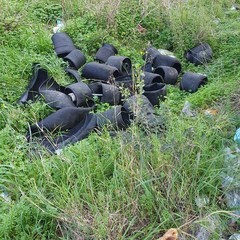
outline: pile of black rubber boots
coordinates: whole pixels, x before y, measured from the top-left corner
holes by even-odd
[[[52,40],[57,56],[67,62],[68,67],[64,69],[65,73],[75,80],[75,83],[65,86],[61,86],[38,64],[33,64],[33,73],[26,91],[24,93],[19,100],[19,103],[24,104],[30,100],[34,101],[40,96],[44,98],[48,105],[58,110],[32,126],[27,135],[28,142],[36,139],[51,152],[61,149],[68,144],[77,142],[87,137],[93,131],[100,130],[105,126],[109,126],[112,130],[126,129],[137,116],[140,112],[143,120],[143,118],[155,121],[154,111],[153,106],[159,106],[160,101],[164,100],[167,93],[166,86],[168,84],[175,85],[182,68],[181,63],[175,57],[161,54],[155,47],[148,47],[143,58],[145,61],[140,78],[143,87],[140,91],[142,95],[135,96],[135,78],[131,60],[127,57],[117,55],[118,51],[113,45],[105,43],[97,51],[93,62],[86,63],[86,57],[80,50],[76,48],[70,37],[65,33],[61,32],[53,35]],[[187,72],[182,75],[180,83],[180,89],[191,92],[196,92],[200,86],[206,84],[207,78],[205,75]],[[208,44],[202,44],[186,52],[187,60],[197,65],[207,62],[212,56],[212,50]],[[102,113],[94,112],[96,101],[102,103],[107,103],[113,107]],[[123,96],[122,92],[126,88],[129,95],[127,98]],[[51,137],[55,132],[57,137]],[[81,76],[78,70],[81,68]]]

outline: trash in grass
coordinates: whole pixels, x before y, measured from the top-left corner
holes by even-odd
[[[177,229],[172,228],[168,230],[163,236],[158,239],[160,240],[177,240],[178,238],[178,233]]]
[[[185,56],[187,60],[188,61],[196,65],[201,65],[206,63],[210,61],[213,55],[213,53],[212,49],[208,43],[203,43],[199,45],[192,48],[187,51],[186,50]]]
[[[221,23],[221,20],[219,18],[216,18],[212,21],[217,25]]]
[[[233,4],[230,10],[234,11],[239,10],[240,10],[240,5],[236,4]]]
[[[147,31],[146,27],[145,29],[141,24],[138,24],[137,27],[138,32],[142,34],[145,34]]]
[[[191,109],[191,103],[188,101],[187,100],[184,104],[184,106],[182,110],[181,114],[189,117],[194,117],[198,114],[196,112]]]
[[[240,144],[240,129],[239,127],[236,131],[235,135],[234,136],[234,141],[239,144]]]
[[[232,236],[230,236],[229,240],[240,240],[240,234],[238,233],[233,234]]]
[[[204,112],[205,115],[211,117],[216,116],[218,114],[218,110],[217,109],[213,109],[209,108],[210,109],[206,109]]]
[[[222,187],[225,195],[226,203],[227,207],[232,211],[233,215],[232,220],[233,222],[240,218],[240,174],[239,176],[240,168],[240,157],[239,152],[235,151],[231,151],[231,149],[226,147],[225,152],[225,156],[224,169],[221,175],[222,175]]]
[[[148,131],[160,132],[165,129],[162,118],[151,112],[150,115],[143,105],[140,108],[140,114],[136,115],[128,105],[124,106],[128,99],[134,96],[141,95],[142,99],[146,105],[161,106],[161,102],[165,100],[167,93],[167,84],[175,85],[178,77],[182,69],[182,65],[178,59],[170,51],[149,46],[144,54],[143,58],[150,66],[145,69],[145,78],[141,78],[142,84],[134,85],[131,59],[124,56],[118,56],[118,50],[111,44],[105,43],[97,50],[93,62],[86,63],[87,58],[81,50],[77,49],[72,40],[65,32],[61,32],[64,27],[64,22],[59,19],[56,26],[53,30],[52,42],[56,55],[64,60],[69,66],[65,69],[65,74],[69,74],[78,82],[67,86],[61,86],[48,74],[47,70],[43,68],[38,64],[33,64],[33,73],[26,90],[20,98],[18,102],[25,105],[29,100],[35,102],[39,97],[43,97],[49,106],[58,110],[37,123],[41,125],[33,124],[30,129],[35,132],[29,132],[27,136],[31,136],[28,140],[36,138],[50,151],[58,154],[58,150],[63,148],[68,144],[72,144],[85,138],[94,130],[100,130],[107,123],[111,125],[115,129],[125,129],[134,121]],[[180,85],[182,90],[193,92],[197,91],[200,86],[207,83],[207,78],[204,74],[185,73]],[[65,127],[60,130],[68,132],[60,137],[53,138],[53,143],[43,136],[49,134],[56,130],[59,126]],[[114,106],[105,112],[97,113],[91,112],[96,108],[96,103],[107,103]],[[184,115],[193,117],[197,114],[191,109],[190,103],[186,102],[182,111]],[[138,27],[139,31],[143,33],[145,30],[140,24]],[[81,78],[78,71],[81,67]],[[132,103],[136,100],[132,98]],[[128,90],[129,94],[124,93]],[[150,76],[154,74],[154,78]]]
[[[62,20],[58,19],[56,22],[56,26],[53,28],[53,32],[54,34],[58,32],[61,32],[64,28],[64,24]]]
[[[212,239],[213,234],[216,234],[218,231],[218,235],[222,235],[222,230],[223,230],[221,226],[221,222],[218,216],[217,215],[213,215],[213,216],[208,217],[200,224],[199,222],[197,225],[198,230],[194,232],[194,237],[195,235],[196,239],[203,240],[208,240]]]
[[[182,77],[182,78],[180,82],[180,90],[183,90],[188,92],[193,93],[197,91],[198,91],[198,89],[207,84],[208,80],[207,76],[203,74],[190,72],[185,72]]]
[[[10,203],[11,202],[11,198],[8,194],[7,192],[4,192],[0,193],[0,198],[2,198],[5,202]]]
[[[203,208],[205,206],[209,204],[210,200],[207,196],[199,196],[195,198],[195,202],[196,204],[199,208]]]
[[[226,203],[228,207],[232,209],[233,211],[233,214],[236,215],[236,218],[240,218],[240,210],[234,210],[240,207],[240,184],[235,181],[237,181],[234,177],[228,176],[226,176],[223,180],[222,186],[225,192]]]

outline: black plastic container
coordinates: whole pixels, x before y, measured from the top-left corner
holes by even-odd
[[[143,87],[144,92],[143,93],[149,100],[153,106],[159,105],[159,101],[162,100],[164,100],[167,93],[166,90],[166,85],[163,83],[154,83],[150,85],[148,85]]]
[[[155,47],[151,46],[147,48],[145,54],[143,56],[143,60],[147,63],[152,63],[156,56],[161,54],[160,53]]]
[[[120,101],[120,94],[119,90],[116,86],[99,82],[97,82],[89,84],[89,86],[93,94],[94,95],[99,97],[100,102],[104,103],[108,103],[111,105],[118,105]]]
[[[137,115],[141,114],[146,115],[152,114],[154,113],[154,109],[152,104],[150,102],[147,97],[143,95],[139,95],[139,96],[134,95],[125,100],[123,106],[132,117],[134,119]],[[144,110],[144,114],[143,112]]]
[[[182,68],[181,64],[177,58],[171,56],[165,55],[160,55],[162,54],[158,55],[153,59],[153,68],[156,68],[160,66],[167,66],[175,68],[178,72],[179,73],[181,72]]]
[[[85,65],[82,70],[82,76],[88,79],[96,79],[101,80],[107,82],[113,82],[114,78],[115,78],[121,75],[120,74],[117,68],[105,64],[101,64],[96,62],[90,62]]]
[[[56,53],[58,57],[65,57],[67,55],[76,48],[74,45],[72,39],[65,33],[63,32],[59,32],[54,34],[53,33],[52,40],[54,47]]]
[[[69,66],[75,69],[78,69],[86,63],[86,58],[84,54],[79,50],[77,49],[75,49],[71,51],[68,55],[63,58],[63,59],[69,63]]]
[[[185,54],[186,59],[190,62],[196,65],[199,65],[204,64],[210,61],[212,57],[213,53],[213,52],[209,44],[205,43],[203,43],[187,51]]]
[[[96,117],[94,114],[88,113],[84,114],[80,120],[67,132],[66,133],[62,132],[63,133],[59,136],[53,139],[48,139],[50,138],[41,136],[43,137],[37,138],[42,142],[40,142],[42,146],[43,146],[51,153],[57,153],[58,150],[62,149],[68,145],[73,144],[87,137],[95,129],[96,125]]]
[[[114,82],[115,85],[121,87],[121,88],[125,88],[129,90],[131,93],[133,90],[133,84],[132,75],[127,75],[125,76],[121,76],[116,78]]]
[[[152,72],[153,68],[152,67],[152,63],[151,62],[147,62],[141,69],[143,70],[141,71],[148,72]]]
[[[207,76],[202,74],[189,72],[186,72],[182,77],[182,79],[180,83],[180,89],[183,90],[193,93],[197,91],[200,87],[206,84],[208,80]]]
[[[92,92],[88,85],[82,82],[78,82],[70,85],[65,88],[65,94],[66,94],[72,97],[72,100],[77,107],[87,107],[88,103],[89,105],[89,101],[88,100],[92,99]]]
[[[26,104],[28,100],[35,101],[40,95],[40,90],[59,90],[60,88],[60,86],[55,82],[53,78],[49,76],[47,70],[42,68],[39,64],[34,64],[32,68],[32,76],[26,89],[26,90],[19,99],[18,102],[20,104]]]
[[[116,106],[102,113],[98,113],[97,116],[97,127],[101,129],[102,128],[105,126],[109,126],[112,129],[125,129],[130,125],[131,121],[131,116],[123,106]]]
[[[67,75],[74,79],[75,79],[76,82],[80,82],[81,81],[81,77],[78,71],[74,69],[69,68],[65,68],[65,71]]]
[[[40,92],[46,103],[51,107],[57,109],[59,109],[67,107],[75,107],[75,105],[69,96],[59,91],[53,90],[45,90]]]
[[[96,115],[91,113],[87,113],[89,114],[85,114],[81,120],[68,132],[67,133],[60,136],[53,140],[53,143],[45,142],[45,147],[51,152],[56,152],[56,150],[62,149],[68,145],[73,144],[84,139],[84,138],[88,137],[90,133],[94,131],[97,125],[96,119]]]
[[[144,84],[147,85],[149,85],[155,83],[159,83],[163,82],[163,78],[158,74],[147,72],[143,72],[143,76],[142,74],[141,79],[145,80],[144,81]]]
[[[108,58],[111,56],[113,56],[118,53],[118,51],[113,45],[106,43],[104,43],[101,48],[99,48],[96,54],[94,59],[100,63],[104,63],[107,62]]]
[[[110,56],[107,61],[106,64],[117,68],[119,71],[121,75],[127,75],[131,74],[132,70],[132,64],[130,59],[126,57],[122,56]]]
[[[87,108],[65,107],[51,114],[47,117],[35,124],[30,127],[31,130],[27,137],[29,138],[32,135],[41,135],[54,131],[60,131],[58,130],[64,131],[70,129],[71,129],[79,122],[80,122],[91,109],[89,108],[88,108]]]
[[[176,84],[178,77],[178,73],[176,69],[172,67],[165,66],[162,66],[158,67],[154,69],[154,73],[159,74],[162,78],[164,83],[174,85]]]

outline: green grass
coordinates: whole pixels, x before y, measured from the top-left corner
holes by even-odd
[[[11,6],[4,0],[0,0],[0,47],[0,193],[6,191],[11,199],[10,203],[0,197],[0,239],[156,239],[169,228],[178,228],[183,237],[190,234],[190,230],[198,227],[198,222],[208,228],[209,215],[218,218],[225,234],[229,234],[228,223],[231,214],[224,201],[224,194],[221,175],[224,165],[224,147],[234,147],[233,136],[240,124],[238,107],[239,101],[240,66],[239,47],[240,32],[239,13],[229,10],[232,4],[228,1],[189,1],[185,2],[177,1],[171,7],[164,0],[162,4],[155,0],[136,1],[126,4],[122,1],[76,1],[62,1],[62,5],[55,1],[49,4],[44,0],[12,2]],[[142,55],[149,42],[159,48],[169,48],[182,62],[184,71],[202,72],[208,75],[209,83],[194,94],[181,92],[177,85],[169,87],[167,100],[154,110],[162,117],[167,129],[162,132],[153,128],[142,129],[134,124],[125,132],[120,132],[112,138],[106,129],[101,135],[93,133],[86,139],[64,149],[60,155],[51,156],[38,145],[30,146],[24,137],[29,126],[54,111],[41,100],[26,107],[17,106],[16,102],[27,85],[31,72],[32,63],[37,62],[46,67],[51,75],[60,83],[64,85],[70,84],[72,80],[64,77],[63,62],[55,56],[51,43],[51,30],[55,24],[55,20],[63,16],[66,26],[65,30],[72,38],[74,42],[87,56],[88,61],[92,60],[97,48],[104,42],[110,42],[119,49],[119,54],[130,57],[137,70],[143,65]],[[184,51],[202,41],[210,42],[215,55],[209,64],[197,67],[186,62],[183,56]],[[188,117],[180,114],[185,101],[189,101],[197,113],[197,117]],[[204,207],[198,207],[195,200],[198,197],[206,197],[210,200]],[[218,109],[218,114],[212,117],[206,116],[203,111],[209,108]],[[136,28],[138,23],[147,29],[146,35],[139,33]],[[219,239],[220,226],[210,239]],[[220,21],[217,25],[214,21],[218,17]],[[97,106],[101,110],[106,106]],[[39,150],[32,152],[32,147]]]

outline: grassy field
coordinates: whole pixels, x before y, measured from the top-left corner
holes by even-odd
[[[58,1],[34,0],[30,1],[0,0],[0,174],[0,235],[0,239],[158,239],[168,228],[177,228],[182,239],[196,239],[196,232],[201,226],[211,233],[209,239],[227,239],[234,232],[229,225],[233,209],[228,208],[225,197],[226,193],[222,186],[222,174],[225,170],[225,147],[234,150],[235,144],[232,138],[240,124],[240,56],[239,52],[240,40],[240,11],[230,9],[235,1],[223,0],[168,1],[146,0],[89,0]],[[166,131],[160,131],[153,127],[143,129],[135,123],[125,132],[118,132],[115,137],[111,137],[107,129],[100,134],[93,133],[86,139],[64,149],[60,155],[51,155],[37,146],[40,151],[32,153],[25,137],[28,127],[54,111],[41,100],[24,107],[15,104],[27,86],[31,73],[32,63],[38,62],[45,67],[57,82],[65,86],[73,82],[63,74],[64,63],[55,55],[51,41],[52,29],[55,25],[57,19],[64,19],[65,31],[70,35],[77,47],[86,54],[88,61],[92,61],[95,52],[105,42],[111,43],[119,49],[119,54],[130,57],[138,73],[144,62],[141,57],[149,43],[156,47],[170,50],[178,57],[183,65],[183,72],[190,71],[203,73],[208,76],[208,84],[193,94],[181,92],[177,85],[168,87],[167,99],[154,111],[164,120]],[[212,61],[208,65],[196,66],[186,62],[183,55],[186,50],[201,42],[207,42],[212,46],[214,54]],[[185,101],[189,101],[196,114],[195,118],[181,114]],[[205,114],[205,109],[214,109],[218,114],[210,116]],[[143,34],[137,28],[138,23],[147,30]],[[197,199],[207,199],[206,204],[198,204]],[[239,176],[239,171],[234,171],[235,177]],[[99,105],[99,110],[106,107]]]

